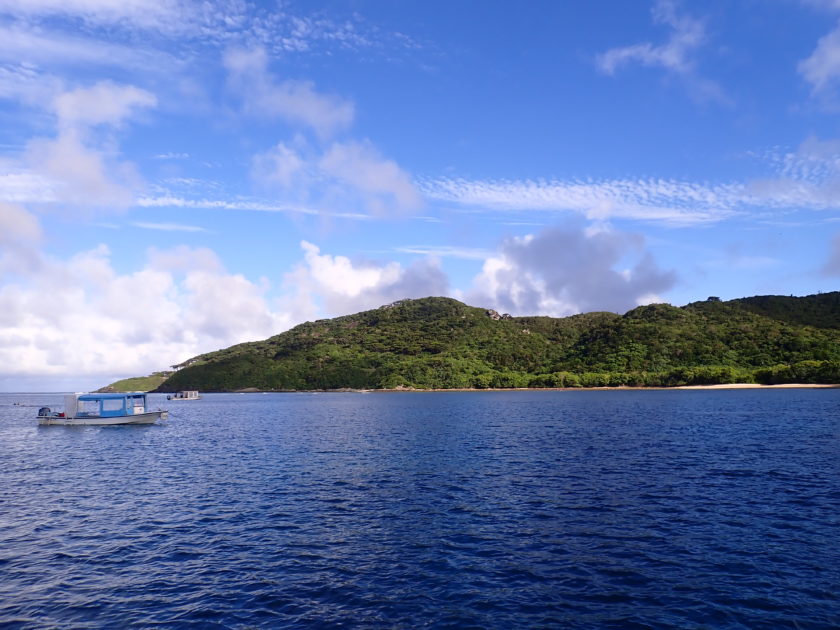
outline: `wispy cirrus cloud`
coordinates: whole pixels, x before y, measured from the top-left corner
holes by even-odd
[[[660,68],[683,79],[693,97],[702,101],[712,101],[722,104],[729,104],[729,100],[718,84],[697,74],[696,68],[698,51],[708,40],[704,21],[679,11],[679,3],[675,0],[657,0],[654,4],[652,11],[653,22],[667,27],[670,32],[666,42],[659,44],[643,42],[621,47],[612,48],[596,56],[596,63],[599,69],[606,74],[614,75],[619,68],[634,64]]]
[[[492,210],[525,211],[570,211],[582,214],[592,219],[620,218],[662,222],[677,225],[692,225],[717,222],[734,215],[737,205],[734,200],[743,197],[743,186],[735,185],[708,186],[694,183],[655,179],[639,180],[570,181],[550,180],[472,180],[444,178],[420,182],[421,191],[428,197],[439,201]]]
[[[468,260],[484,260],[490,257],[492,254],[491,250],[479,248],[473,248],[453,246],[417,245],[405,245],[392,248],[393,252],[405,254],[421,255],[436,258],[454,258]]]
[[[840,22],[838,22],[832,30],[818,40],[815,48],[811,54],[800,62],[797,69],[802,76],[811,86],[813,95],[826,95],[835,96],[840,78]],[[806,0],[806,4],[835,13],[840,12],[840,0]]]
[[[161,67],[177,68],[183,65],[182,60],[159,49],[141,45],[127,45],[102,36],[81,35],[71,29],[66,30],[34,28],[30,25],[0,25],[0,60],[15,64],[23,62],[45,68],[62,68],[83,66],[100,68],[117,67],[142,72]]]
[[[695,65],[692,55],[706,40],[705,28],[703,22],[693,17],[679,14],[675,0],[657,0],[652,11],[654,22],[665,25],[671,29],[670,37],[665,43],[657,45],[646,42],[611,49],[597,56],[597,62],[600,69],[607,74],[612,74],[621,66],[636,63],[648,66],[660,67],[673,72],[684,74],[692,71]]]
[[[160,195],[156,196],[144,196],[137,199],[136,206],[144,208],[185,208],[215,210],[273,212],[297,214],[357,220],[371,220],[371,215],[361,213],[345,212],[327,212],[302,205],[275,203],[266,200],[234,198],[226,199],[188,198],[170,195]]]
[[[207,232],[206,228],[198,226],[180,224],[170,223],[135,222],[131,225],[144,229],[171,232]]]
[[[93,23],[106,24],[131,23],[139,26],[160,28],[181,18],[191,7],[195,7],[194,3],[174,0],[0,0],[0,11],[12,14],[16,16],[33,18],[58,16],[68,18],[76,18]]]
[[[349,12],[345,15],[320,11],[292,11],[288,5],[268,6],[242,0],[0,0],[0,16],[4,15],[23,23],[53,28],[57,18],[73,22],[72,30],[94,31],[100,29],[110,32],[139,32],[146,36],[152,34],[178,40],[183,43],[191,40],[218,46],[226,46],[236,42],[249,46],[263,45],[275,53],[312,53],[334,50],[417,49],[423,45],[404,33],[385,31],[366,21],[357,13]]]
[[[593,220],[626,219],[680,226],[712,224],[748,214],[764,213],[768,215],[783,212],[802,210],[822,211],[840,209],[840,142],[810,138],[794,151],[768,151],[756,157],[771,167],[766,178],[718,183],[696,182],[654,178],[587,180],[471,180],[455,178],[423,179],[418,184],[421,191],[428,198],[476,210],[520,212],[575,212]]]

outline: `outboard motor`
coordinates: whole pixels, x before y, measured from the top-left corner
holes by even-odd
[[[49,416],[52,410],[48,407],[41,407],[38,411],[38,415],[39,417],[44,416]]]

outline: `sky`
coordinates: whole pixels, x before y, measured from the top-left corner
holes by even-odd
[[[623,313],[641,304],[664,302],[679,306],[715,295],[724,299],[766,294],[801,295],[838,290],[840,267],[840,0],[567,1],[321,0],[0,0],[0,391],[79,391],[168,368],[198,354],[275,335],[300,323],[370,309],[404,298],[445,296],[515,315],[561,316],[600,310]]]

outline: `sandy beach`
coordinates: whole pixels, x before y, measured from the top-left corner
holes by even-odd
[[[730,384],[702,385],[690,385],[673,387],[669,389],[772,389],[779,388],[783,389],[794,388],[840,388],[839,384],[782,384],[770,385],[746,383],[734,383]]]

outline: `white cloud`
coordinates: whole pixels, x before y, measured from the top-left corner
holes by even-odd
[[[104,39],[84,36],[46,29],[4,25],[0,24],[0,60],[15,64],[25,63],[35,66],[44,66],[52,68],[65,68],[69,66],[91,68],[114,67],[125,68],[132,71],[147,72],[154,68],[177,68],[181,62],[168,54],[152,48],[138,45],[130,46],[109,41]]]
[[[126,21],[142,26],[158,26],[179,17],[186,3],[173,0],[0,0],[0,11],[9,13],[16,16],[45,17],[53,16],[78,17],[97,23],[110,23]]]
[[[772,207],[805,208],[820,210],[835,210],[840,208],[840,141],[833,139],[821,140],[811,135],[796,150],[788,151],[772,150],[758,157],[769,162],[776,172],[775,176],[751,182],[745,187],[754,198]]]
[[[658,0],[654,5],[652,13],[654,22],[665,25],[671,29],[670,37],[666,43],[658,45],[646,42],[610,49],[596,57],[597,67],[606,74],[612,75],[622,66],[638,63],[645,66],[661,68],[674,75],[681,77],[691,97],[700,102],[711,102],[728,106],[732,104],[720,85],[715,82],[697,75],[696,70],[696,53],[706,42],[705,26],[702,21],[677,12],[678,0]]]
[[[39,267],[19,271],[0,286],[0,377],[12,375],[138,375],[161,369],[195,355],[245,341],[265,338],[292,325],[286,314],[272,309],[266,296],[267,285],[252,283],[242,276],[225,272],[213,251],[198,249],[150,250],[148,263],[135,273],[119,274],[112,268],[109,250],[103,246],[62,260],[45,257]]]
[[[154,247],[149,248],[148,253],[149,267],[155,270],[177,273],[185,273],[195,271],[207,273],[220,273],[223,269],[223,264],[215,252],[207,248],[194,248],[183,245],[164,250],[160,250]]]
[[[295,149],[282,142],[268,151],[256,155],[253,159],[253,176],[257,181],[273,185],[275,184],[287,189],[300,187],[304,180],[309,180],[312,176],[306,172],[312,169],[308,162]]]
[[[15,62],[11,64],[0,65],[0,99],[5,99],[19,101],[29,106],[43,107],[44,103],[51,103],[56,95],[61,92],[63,80],[53,75],[41,72],[36,68],[28,64]],[[0,37],[2,37],[2,30],[0,30]]]
[[[42,258],[36,247],[41,241],[43,237],[41,225],[37,217],[19,205],[0,202],[0,280],[7,273],[14,275],[32,273],[42,266]],[[0,317],[0,330],[2,330],[2,317]]]
[[[26,171],[0,173],[0,199],[12,203],[50,203],[57,200],[54,190],[55,183],[42,175]]]
[[[0,266],[0,275],[12,272],[0,286],[0,378],[73,374],[79,377],[145,374],[181,362],[189,357],[249,340],[264,339],[318,314],[339,315],[376,307],[400,298],[447,294],[448,281],[436,262],[427,259],[405,268],[394,262],[379,263],[324,254],[314,245],[303,242],[303,261],[285,276],[284,292],[276,299],[269,298],[270,285],[265,278],[256,283],[238,274],[228,274],[213,250],[182,246],[170,249],[149,249],[146,263],[137,271],[121,274],[114,270],[109,249],[103,245],[63,260],[41,255],[30,246],[30,254],[40,259],[41,265],[11,269]],[[6,239],[14,228],[25,241],[38,237],[37,223],[21,209],[0,206],[0,226]]]
[[[58,132],[55,138],[35,138],[26,145],[25,160],[33,171],[51,182],[49,189],[55,200],[83,206],[126,206],[133,200],[135,191],[142,187],[142,180],[131,163],[120,161],[114,157],[113,140],[110,135],[92,134],[92,127],[118,128],[129,117],[141,110],[156,106],[156,98],[151,93],[132,86],[114,84],[110,82],[100,82],[88,88],[83,88],[61,93],[55,98],[53,106],[57,119]]]
[[[334,50],[375,50],[388,46],[390,55],[399,50],[414,50],[422,47],[418,42],[401,33],[389,33],[376,26],[370,26],[355,12],[333,20],[320,13],[312,15],[291,11],[289,6],[262,5],[244,0],[0,0],[0,13],[43,28],[53,26],[56,18],[68,19],[75,29],[80,25],[91,31],[98,29],[106,34],[122,31],[135,32],[145,37],[154,36],[177,37],[180,44],[190,40],[199,40],[204,44],[228,45],[232,41],[265,46],[278,53],[309,53]]]
[[[435,259],[423,259],[406,268],[395,262],[380,263],[371,261],[359,260],[354,261],[344,256],[333,256],[321,253],[317,246],[305,241],[300,244],[304,252],[304,261],[286,276],[286,283],[312,303],[322,302],[324,311],[331,316],[346,314],[377,307],[403,298],[413,298],[448,294],[448,279]]]
[[[204,227],[180,224],[168,223],[135,222],[131,225],[145,229],[170,232],[203,232],[207,231]]]
[[[640,236],[605,229],[593,230],[551,228],[534,235],[511,238],[502,243],[499,252],[485,261],[482,271],[474,280],[472,289],[466,293],[467,302],[518,315],[543,315],[562,316],[583,312],[604,310],[622,313],[640,304],[658,300],[657,295],[675,286],[677,278],[674,272],[660,270],[650,255],[644,251],[644,242]],[[636,261],[631,268],[619,268],[623,261],[634,254]]]
[[[54,100],[54,109],[58,118],[60,130],[77,130],[96,125],[108,125],[118,128],[125,119],[135,114],[140,110],[157,106],[157,99],[153,94],[131,85],[120,85],[107,81],[99,82],[88,88],[81,88],[59,94]]]
[[[57,200],[84,207],[93,206],[125,207],[133,201],[134,192],[142,183],[132,164],[111,159],[104,151],[86,146],[77,132],[64,132],[54,139],[37,139],[30,141],[27,147],[26,158],[34,170],[54,183],[52,188]]]
[[[40,224],[37,218],[22,207],[8,203],[0,202],[0,246],[8,246],[22,241],[29,243],[39,241],[42,235]]]
[[[394,252],[430,256],[436,258],[452,258],[470,260],[484,260],[493,254],[485,249],[450,246],[416,245],[397,246],[393,250]]]
[[[421,204],[421,199],[409,176],[393,161],[382,157],[369,142],[333,143],[317,165],[325,173],[350,186],[361,194],[368,209],[379,215],[390,209],[405,210],[417,209]]]
[[[268,69],[268,58],[264,49],[258,48],[250,51],[230,50],[224,55],[224,64],[229,74],[230,89],[242,100],[246,112],[272,118],[282,118],[293,124],[311,127],[320,137],[326,137],[351,124],[354,117],[354,107],[352,103],[336,96],[322,94],[316,91],[312,82],[294,80],[276,81]]]
[[[299,139],[294,147],[281,142],[269,151],[256,155],[253,160],[252,176],[258,182],[280,193],[293,204],[312,204],[325,209],[324,215],[335,214],[326,209],[338,207],[357,209],[361,212],[382,215],[395,212],[399,213],[418,209],[422,204],[422,199],[410,177],[395,161],[383,157],[369,141],[334,142],[321,154]]]
[[[823,91],[834,84],[840,76],[840,25],[826,35],[820,38],[813,53],[799,64],[798,70],[811,85],[815,92]]]
[[[249,340],[265,339],[307,319],[353,313],[405,298],[455,294],[436,258],[425,257],[406,267],[394,261],[374,261],[324,253],[314,244],[302,242],[303,259],[283,277],[282,291],[271,299],[272,287],[266,278],[255,282],[239,274],[228,273],[214,251],[204,248],[148,249],[146,262],[136,271],[118,274],[111,263],[111,252],[103,245],[62,260],[38,252],[33,245],[39,234],[37,221],[22,209],[0,206],[0,229],[7,240],[14,230],[25,253],[37,264],[0,267],[0,378],[73,374],[80,377],[140,375],[161,369],[196,355]],[[674,284],[674,275],[660,270],[645,252],[640,238],[603,229],[590,232],[571,230],[549,230],[536,235],[504,242],[499,251],[488,258],[467,301],[515,313],[564,315],[582,310],[603,309],[618,310],[652,300]],[[619,268],[630,256],[635,256],[638,262]]]
[[[489,180],[442,179],[421,181],[420,190],[430,198],[451,203],[500,211],[572,211],[597,220],[620,218],[661,222],[674,225],[692,225],[716,222],[732,215],[748,196],[743,187],[738,185],[721,185],[713,186],[669,180],[605,180],[601,181]]]
[[[420,180],[420,190],[427,198],[482,210],[517,212],[574,212],[592,220],[627,219],[681,226],[711,224],[742,215],[794,210],[840,210],[840,145],[837,141],[809,138],[796,151],[784,152],[772,151],[758,157],[770,164],[776,175],[765,179],[715,184],[661,179],[569,180],[473,180],[446,178]]]
[[[170,195],[140,197],[137,201],[136,206],[156,208],[161,207],[194,208],[218,210],[270,212],[278,212],[356,220],[371,220],[370,215],[351,212],[336,212],[322,211],[315,208],[293,203],[273,203],[265,200],[245,199],[191,199]]]
[[[658,66],[670,71],[682,74],[692,71],[694,63],[690,55],[706,41],[705,30],[702,22],[689,16],[677,14],[675,0],[659,0],[654,4],[653,17],[655,22],[670,27],[672,32],[666,44],[657,45],[647,42],[611,49],[597,57],[597,61],[601,70],[608,74],[613,74],[618,67],[635,62],[650,66]]]

